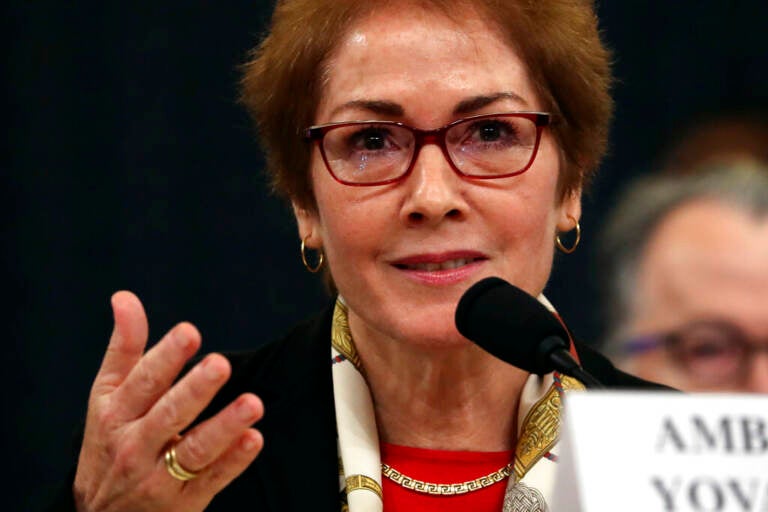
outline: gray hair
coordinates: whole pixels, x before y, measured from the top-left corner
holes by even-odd
[[[637,291],[636,283],[639,265],[648,240],[662,220],[673,210],[682,205],[696,200],[709,199],[724,203],[758,217],[768,215],[768,167],[746,160],[704,168],[688,174],[666,172],[640,178],[632,183],[621,196],[616,206],[610,214],[599,236],[597,253],[598,275],[602,276],[601,281],[604,325],[603,348],[609,355],[618,356],[620,337],[630,318]]]

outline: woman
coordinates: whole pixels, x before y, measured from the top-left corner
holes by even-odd
[[[565,248],[558,235],[578,227],[581,190],[602,156],[610,113],[608,56],[600,43],[589,2],[406,1],[286,0],[278,3],[270,32],[244,69],[243,101],[254,116],[265,145],[275,186],[294,206],[304,263],[314,272],[322,265],[338,298],[325,313],[297,327],[287,338],[248,354],[207,356],[176,381],[185,363],[200,346],[200,335],[191,324],[180,324],[143,356],[148,326],[139,300],[127,291],[113,296],[115,329],[92,391],[84,437],[73,488],[78,511],[135,510],[340,510],[544,510],[553,491],[559,400],[564,390],[582,385],[558,374],[535,376],[491,357],[459,334],[452,320],[458,300],[471,285],[484,277],[498,276],[539,297],[550,275],[555,245]],[[643,384],[615,371],[604,359],[579,347],[581,362],[608,386]]]

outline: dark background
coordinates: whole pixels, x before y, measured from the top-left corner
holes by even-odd
[[[304,271],[298,255],[299,240],[289,210],[266,191],[262,159],[248,120],[236,101],[237,66],[265,28],[272,1],[73,2],[16,0],[4,7],[5,62],[3,176],[2,190],[6,334],[3,369],[3,466],[10,475],[3,510],[37,510],[65,475],[70,463],[72,433],[83,416],[90,383],[97,369],[111,329],[110,296],[116,289],[131,289],[141,297],[149,314],[153,341],[179,320],[194,320],[204,335],[204,351],[250,347],[274,338],[300,318],[324,304],[324,292],[318,280]],[[712,112],[758,111],[768,106],[768,9],[765,1],[666,1],[604,0],[599,9],[606,40],[615,53],[617,111],[611,139],[611,152],[584,203],[583,243],[575,255],[558,257],[548,294],[581,339],[599,340],[598,292],[599,272],[592,263],[594,236],[617,194],[631,178],[650,170],[681,130]]]

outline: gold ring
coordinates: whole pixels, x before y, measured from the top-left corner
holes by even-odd
[[[175,445],[173,445],[168,449],[166,450],[164,455],[165,465],[168,472],[173,478],[182,481],[188,481],[196,478],[199,474],[199,472],[193,472],[186,469],[178,462],[175,449]]]

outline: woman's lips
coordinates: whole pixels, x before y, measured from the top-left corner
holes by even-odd
[[[417,255],[393,261],[393,266],[404,271],[409,275],[421,281],[425,281],[435,284],[445,284],[460,281],[477,268],[480,263],[488,259],[484,254],[463,251],[450,253]]]
[[[432,262],[404,263],[395,263],[396,267],[407,270],[414,270],[432,272],[446,270],[452,270],[461,267],[479,260],[481,258],[456,258],[438,262],[430,261]]]

